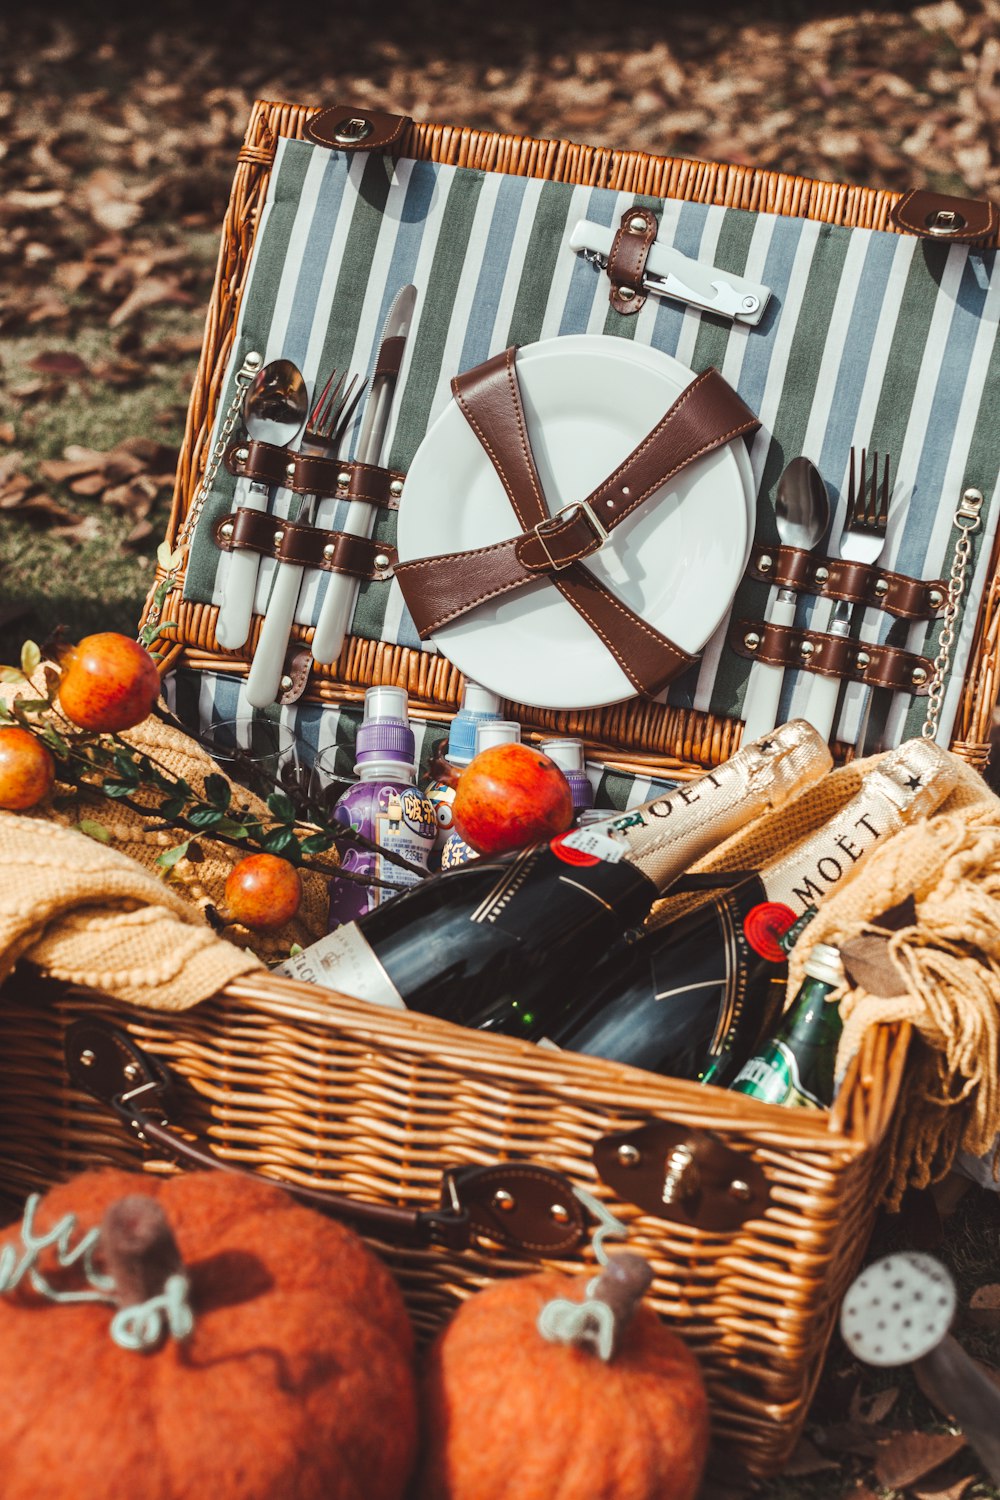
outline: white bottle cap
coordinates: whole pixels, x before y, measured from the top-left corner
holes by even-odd
[[[571,738],[557,738],[539,742],[538,749],[552,760],[564,771],[585,772],[584,750],[582,740]]]
[[[461,706],[463,712],[494,716],[498,715],[501,700],[498,695],[474,682],[468,680],[464,687]]]
[[[376,685],[367,689],[365,694],[364,713],[365,720],[384,720],[408,722],[407,694],[404,688],[386,685]]]
[[[476,726],[476,754],[495,745],[520,742],[521,733],[520,724],[515,721],[496,720]]]

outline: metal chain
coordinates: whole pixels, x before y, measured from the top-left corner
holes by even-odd
[[[966,571],[972,551],[971,536],[980,529],[984,496],[978,489],[970,488],[964,492],[954,518],[954,524],[959,530],[951,569],[946,607],[934,665],[935,670],[928,692],[927,711],[922,730],[922,738],[936,740],[943,702],[945,678],[950,662],[955,636],[955,624],[966,581]]]
[[[236,388],[205,470],[204,476],[194,502],[181,528],[176,545],[171,552],[165,576],[156,590],[158,602],[154,599],[146,618],[145,629],[155,628],[160,622],[163,604],[176,583],[181,568],[186,558],[189,541],[199,520],[213,485],[229,441],[241,413],[245,392],[262,366],[263,360],[259,352],[248,352],[235,378]],[[168,582],[171,588],[163,587]]]

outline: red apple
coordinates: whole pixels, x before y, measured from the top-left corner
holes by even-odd
[[[281,926],[295,915],[301,902],[302,888],[299,873],[290,862],[276,855],[263,852],[244,857],[236,863],[228,874],[225,885],[225,901],[229,918],[253,930],[263,930]]]
[[[85,637],[68,654],[63,664],[59,688],[59,705],[66,717],[79,727],[100,732],[116,732],[134,727],[147,718],[159,696],[160,682],[156,664],[143,646],[133,639],[117,632],[102,632]]]
[[[459,775],[453,807],[454,825],[462,839],[481,854],[495,854],[554,837],[570,828],[574,816],[571,789],[560,767],[549,757],[522,742],[494,745],[478,753]]]

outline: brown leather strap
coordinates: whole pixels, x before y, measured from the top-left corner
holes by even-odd
[[[465,552],[415,560],[397,567],[396,574],[419,635],[424,639],[455,618],[540,578],[548,577],[601,638],[639,693],[656,693],[695,660],[642,620],[579,563],[602,545],[603,537],[692,460],[759,426],[758,420],[714,368],[694,380],[637,448],[581,503],[549,517],[531,450],[515,371],[515,349],[511,348],[451,382],[457,400],[490,458],[524,532],[506,541]]]
[[[621,314],[630,315],[637,313],[646,302],[646,295],[641,288],[649,251],[656,238],[658,224],[654,212],[648,208],[631,208],[623,214],[611,248],[607,268],[611,284],[609,299],[612,307]]]
[[[801,668],[825,676],[834,677],[920,696],[926,696],[933,673],[933,664],[929,659],[895,647],[760,621],[741,620],[730,628],[728,645],[742,657],[784,667]]]
[[[921,580],[863,563],[823,556],[794,547],[755,545],[748,567],[749,575],[760,581],[803,592],[876,608],[902,619],[934,619],[944,610],[948,595],[948,584],[944,579]]]
[[[903,196],[890,210],[889,218],[897,229],[923,238],[966,243],[996,239],[1000,226],[1000,207],[988,201],[947,196],[927,189],[914,189]]]
[[[311,116],[305,128],[306,136],[315,143],[328,146],[337,150],[359,152],[396,151],[400,148],[404,131],[410,123],[410,117],[365,108],[361,109],[351,106],[331,106]]]
[[[303,453],[283,447],[248,439],[232,442],[224,454],[225,467],[236,477],[246,477],[269,486],[281,486],[295,493],[362,501],[388,509],[397,509],[403,482],[402,474],[373,465]]]
[[[399,373],[406,341],[403,335],[389,337],[383,340],[378,350],[376,366],[373,379],[386,376],[395,378]]]
[[[279,561],[346,575],[367,581],[382,581],[392,576],[397,556],[395,546],[366,537],[278,519],[270,513],[242,508],[220,519],[214,529],[216,542],[222,550],[249,549]]]

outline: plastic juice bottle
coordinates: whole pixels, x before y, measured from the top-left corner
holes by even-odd
[[[594,789],[586,771],[583,741],[575,738],[558,738],[540,741],[538,750],[554,761],[562,770],[570,786],[573,800],[574,821],[578,820],[581,813],[591,809],[594,804]]]
[[[475,755],[494,745],[520,742],[521,734],[520,725],[515,721],[497,720],[481,723],[475,732]],[[478,853],[461,838],[457,830],[453,829],[446,840],[441,855],[441,870],[451,869],[479,858]]]
[[[415,737],[409,724],[405,689],[377,685],[366,690],[364,718],[358,730],[355,773],[360,779],[345,792],[335,805],[334,818],[381,846],[428,870],[437,827],[431,803],[413,780],[416,768]],[[333,876],[330,882],[329,930],[356,919],[396,894],[384,886],[371,886]],[[364,847],[343,846],[341,856],[343,870],[388,881],[402,888],[415,884],[421,878]]]

